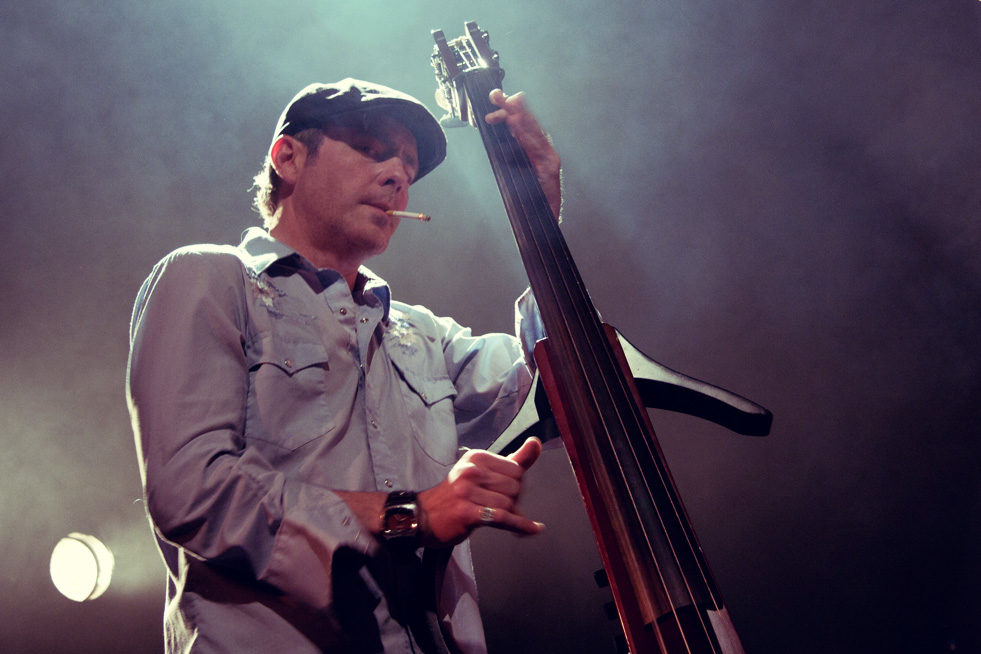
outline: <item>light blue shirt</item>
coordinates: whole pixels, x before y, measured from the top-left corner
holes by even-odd
[[[372,565],[379,560],[380,545],[331,489],[357,491],[423,490],[441,482],[458,457],[458,447],[485,447],[507,426],[528,391],[531,377],[519,339],[502,333],[476,337],[451,319],[438,317],[425,308],[391,301],[388,285],[362,267],[356,299],[338,272],[319,269],[259,228],[251,228],[238,247],[203,245],[180,248],[158,263],[139,293],[133,313],[127,389],[148,513],[169,573],[164,635],[168,652],[231,652],[412,651],[408,632],[391,617]],[[463,652],[485,652],[469,545],[457,545],[446,572],[441,601],[442,616]]]

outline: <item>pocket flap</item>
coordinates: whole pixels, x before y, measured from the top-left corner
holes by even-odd
[[[314,366],[328,369],[328,355],[326,349],[321,343],[311,342],[284,342],[271,339],[264,339],[262,345],[262,352],[255,365],[272,364],[291,376],[302,369]]]
[[[451,380],[445,376],[431,376],[413,369],[412,364],[417,362],[417,357],[411,357],[413,361],[406,361],[399,351],[389,353],[391,361],[407,384],[420,398],[426,406],[430,406],[441,400],[456,395],[456,390]]]

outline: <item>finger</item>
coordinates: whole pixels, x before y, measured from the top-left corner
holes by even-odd
[[[504,93],[502,89],[496,88],[491,91],[489,95],[490,101],[495,105],[499,107],[504,107],[508,96]]]
[[[497,105],[498,109],[487,114],[486,120],[491,123],[507,122],[510,129],[514,132],[529,133],[543,133],[534,115],[528,108],[524,93],[520,92],[512,96],[505,96],[502,91],[499,96],[491,96],[498,99]]]
[[[490,102],[500,108],[488,113],[485,117],[486,121],[491,124],[495,124],[508,120],[509,124],[516,119],[523,119],[523,117],[532,115],[528,111],[524,92],[519,92],[511,96],[509,96],[500,89],[494,89],[489,95]]]
[[[533,437],[529,437],[518,450],[507,457],[510,460],[520,465],[523,470],[529,469],[539,457],[542,451],[542,445],[540,439]]]
[[[507,95],[502,89],[498,88],[490,91],[489,98],[491,103],[500,108],[505,109],[510,113],[513,113],[526,110],[527,105],[525,92],[520,91],[512,95]]]
[[[505,457],[486,451],[480,450],[468,452],[466,464],[461,471],[461,475],[480,485],[486,485],[497,476],[503,476],[519,480],[525,471],[520,464],[509,457]]]
[[[485,116],[485,121],[489,124],[494,125],[502,123],[506,121],[508,117],[508,112],[504,109],[500,109],[489,113]]]
[[[491,103],[500,108],[499,109],[488,113],[485,117],[487,124],[497,124],[506,120],[508,113],[505,108],[507,97],[501,89],[495,89],[490,92],[489,97]]]
[[[482,482],[478,488],[481,488],[504,497],[514,498],[519,495],[521,488],[521,483],[519,479],[508,475],[493,474],[495,475],[488,475]],[[481,502],[475,499],[474,502]]]
[[[459,497],[476,503],[488,503],[488,499],[478,499],[477,494],[486,491],[509,497],[517,497],[521,487],[520,480],[525,470],[517,463],[501,458],[500,462],[503,466],[503,472],[496,472],[477,465],[471,465],[457,469],[459,473],[448,476]]]
[[[544,524],[530,519],[517,512],[511,512],[480,505],[476,512],[479,525],[492,527],[526,535],[532,535],[540,533],[546,528]]]
[[[469,500],[474,504],[481,507],[489,507],[498,510],[508,512],[516,512],[516,497],[513,495],[509,495],[493,491],[489,489],[477,489],[470,495]]]

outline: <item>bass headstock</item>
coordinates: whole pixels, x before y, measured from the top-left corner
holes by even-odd
[[[466,34],[448,42],[442,30],[436,30],[432,32],[435,42],[434,52],[431,59],[438,85],[436,96],[437,104],[449,113],[439,121],[446,127],[462,126],[466,124],[477,126],[464,83],[468,75],[484,75],[491,79],[491,88],[499,86],[505,72],[500,67],[498,53],[490,48],[488,32],[480,29],[475,22],[467,22],[465,26]]]

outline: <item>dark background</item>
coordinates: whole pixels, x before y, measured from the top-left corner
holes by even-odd
[[[976,0],[829,0],[818,3],[748,0],[465,2],[156,2],[4,2],[0,10],[3,178],[0,236],[0,445],[0,650],[7,652],[159,652],[164,571],[147,529],[123,389],[129,312],[138,287],[157,258],[188,242],[237,242],[242,229],[257,222],[247,191],[283,105],[304,84],[353,76],[385,83],[432,101],[431,28],[459,36],[465,20],[478,20],[502,55],[508,91],[525,90],[565,161],[565,233],[603,317],[656,360],[755,399],[775,413],[774,433],[764,440],[737,436],[697,419],[654,413],[652,419],[748,652],[978,652],[981,618],[981,499],[978,481],[981,153],[981,3]],[[531,474],[524,509],[550,527],[536,540],[482,531],[475,539],[484,613],[492,652],[613,652],[602,607],[609,594],[591,586],[597,557],[562,450],[552,450]],[[526,283],[479,140],[471,129],[450,132],[449,162],[413,189],[411,207],[435,216],[429,225],[405,221],[389,252],[369,264],[391,282],[397,298],[426,305],[481,330],[511,330],[511,302]],[[46,573],[51,547],[70,530],[96,534],[117,554],[113,584],[101,599],[80,605],[58,596]]]

